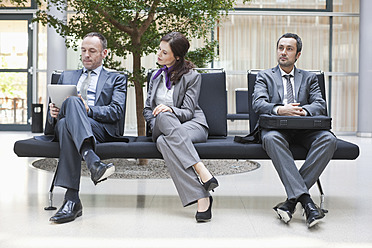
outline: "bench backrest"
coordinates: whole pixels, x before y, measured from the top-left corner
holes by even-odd
[[[55,71],[52,73],[51,80],[51,84],[57,84],[61,75],[62,71]],[[44,132],[44,134],[53,134],[54,132],[53,128],[49,123],[47,117],[46,120]],[[120,128],[119,132],[121,136],[122,135],[124,134],[125,116],[124,114],[124,118],[121,118],[119,126]],[[126,110],[126,102],[125,100],[124,106],[124,110]],[[128,81],[128,75],[124,73],[123,73],[125,76]],[[47,114],[49,111],[49,107],[48,105],[48,109]],[[120,71],[119,73],[121,73]]]
[[[248,93],[247,89],[237,89],[235,90],[236,104],[236,113],[239,114],[249,114],[248,97]]]
[[[227,105],[226,82],[226,75],[223,69],[197,69],[201,74],[201,86],[199,100],[199,105],[202,109],[206,117],[209,128],[209,137],[223,137],[227,136]],[[151,77],[153,70],[149,70],[147,78],[149,84]],[[148,128],[147,129],[147,135],[149,135]]]
[[[202,109],[206,117],[209,128],[209,136],[227,136],[227,104],[226,81],[226,76],[225,72],[221,69],[217,69],[215,70],[210,70],[209,72],[205,72],[201,73],[202,81],[200,94],[199,99],[199,105]]]
[[[256,79],[257,74],[260,70],[249,70],[247,75],[248,81],[248,99],[249,119],[249,125],[250,131],[251,133],[254,129],[258,120],[258,115],[252,108],[252,96],[254,91],[254,87]],[[318,79],[318,83],[320,88],[323,99],[326,100],[325,86],[325,82],[324,73],[320,71],[311,71],[315,73]]]

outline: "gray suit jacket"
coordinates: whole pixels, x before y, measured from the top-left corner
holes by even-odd
[[[198,102],[200,92],[201,82],[201,75],[195,71],[192,70],[187,73],[183,75],[179,81],[175,82],[174,90],[173,95],[173,105],[172,110],[181,123],[191,120],[204,126],[208,129],[208,125],[204,114],[201,108],[199,107]],[[154,126],[155,118],[152,113],[153,110],[156,106],[155,99],[155,95],[158,87],[161,82],[163,82],[163,78],[162,74],[154,80],[152,79],[156,72],[154,72],[151,77],[149,85],[148,93],[144,108],[143,113],[145,119],[149,124],[151,131]]]
[[[95,106],[92,106],[91,109],[93,114],[92,118],[97,121],[103,124],[106,131],[113,137],[117,137],[121,136],[120,130],[124,130],[118,125],[123,125],[120,120],[123,120],[125,116],[126,88],[126,77],[123,75],[102,69],[97,82],[95,102]],[[83,71],[81,68],[80,70],[68,71],[62,73],[57,84],[74,84],[76,86]],[[50,116],[48,112],[48,120],[50,124],[55,125],[55,119]]]
[[[254,89],[252,106],[255,112],[259,114],[274,114],[273,108],[278,105],[282,105],[284,94],[282,79],[279,66],[273,67],[275,68],[260,71],[257,76]],[[300,103],[300,106],[306,110],[309,115],[313,116],[322,115],[326,115],[326,103],[322,97],[317,78],[315,74],[307,71],[298,69],[295,67],[294,77],[295,97],[296,101]]]

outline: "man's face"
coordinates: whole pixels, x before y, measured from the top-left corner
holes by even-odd
[[[107,55],[107,49],[102,50],[102,47],[101,42],[99,38],[95,36],[89,37],[91,36],[89,36],[84,39],[82,43],[81,48],[82,61],[85,68],[89,70],[93,70],[100,66],[101,65],[103,60]]]
[[[300,52],[296,54],[297,48],[297,44],[295,39],[293,38],[281,38],[279,41],[277,49],[277,56],[278,62],[282,69],[285,68],[292,69],[296,60],[300,57],[301,53],[302,52]]]

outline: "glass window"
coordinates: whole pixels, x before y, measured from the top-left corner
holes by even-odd
[[[232,15],[225,21],[217,31],[220,47],[219,52],[219,61],[216,62],[216,67],[222,67],[228,70],[237,70],[260,69],[268,68],[276,66],[276,43],[278,38],[283,34],[287,32],[297,33],[302,38],[303,44],[302,54],[296,65],[304,69],[328,70],[329,54],[329,17],[299,16],[250,16]]]
[[[27,123],[27,73],[21,72],[0,72],[0,124],[23,124]]]
[[[341,12],[354,13],[358,13],[360,12],[359,7],[359,2],[361,1],[355,0],[333,0],[333,11],[336,12]]]
[[[2,7],[1,5],[0,7],[11,8],[17,7],[16,5],[10,2],[10,0],[5,0],[1,1],[1,3]],[[33,2],[32,0],[28,0],[25,4],[24,7],[28,7],[28,8],[32,6],[32,2]]]
[[[315,9],[326,9],[326,4],[327,0],[318,0],[314,1],[304,0],[295,0],[297,1],[289,0],[251,0],[250,2],[243,4],[243,0],[239,0],[238,2],[237,0],[236,8],[250,8],[271,9],[310,9],[308,10]]]
[[[1,20],[0,31],[0,61],[2,69],[17,69],[21,68],[23,69],[27,68],[28,58],[27,54],[28,50],[28,38],[27,21],[23,20]]]
[[[28,20],[0,20],[0,103],[0,124],[27,124],[27,91],[28,73],[26,72],[28,68]]]

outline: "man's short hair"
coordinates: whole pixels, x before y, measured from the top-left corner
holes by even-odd
[[[102,51],[106,49],[107,49],[107,40],[101,33],[95,32],[91,32],[87,34],[82,38],[85,39],[87,37],[98,37],[100,39],[102,47]]]
[[[302,41],[300,37],[296,34],[292,33],[286,33],[284,34],[278,39],[277,44],[277,49],[279,44],[280,39],[285,38],[292,38],[296,40],[297,44],[297,49],[296,53],[297,55],[300,51],[301,53],[302,47]]]

